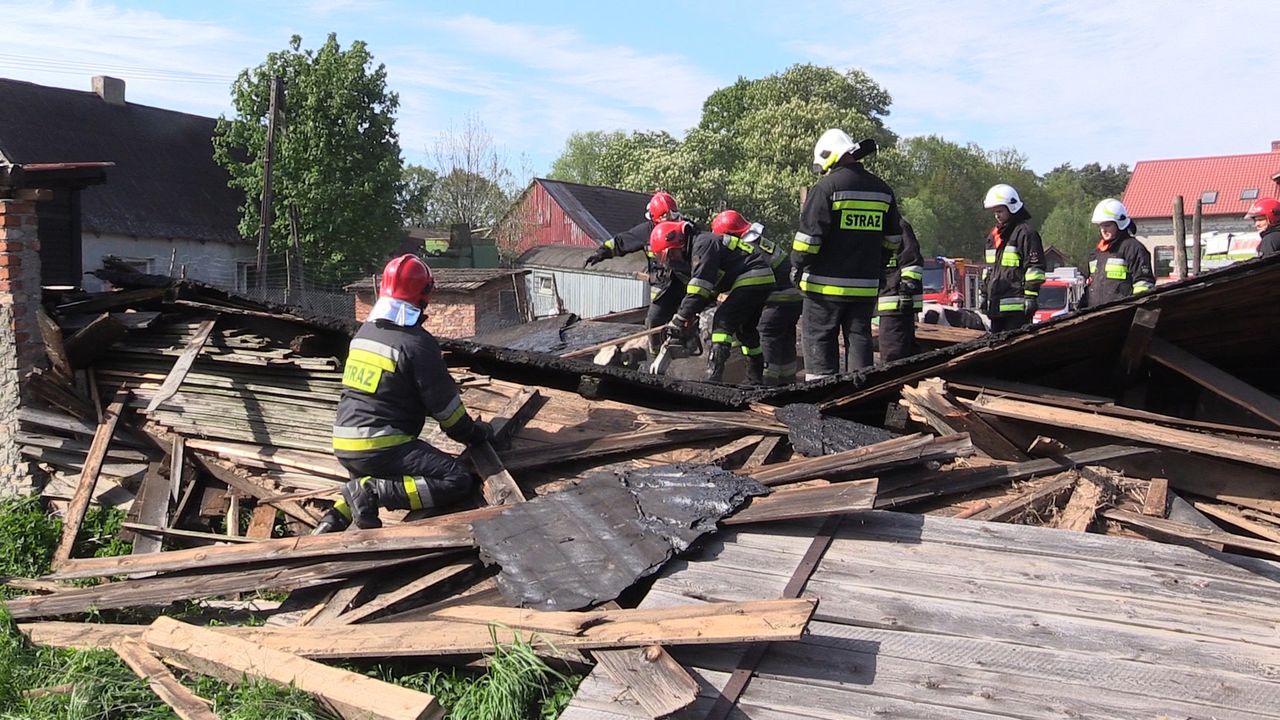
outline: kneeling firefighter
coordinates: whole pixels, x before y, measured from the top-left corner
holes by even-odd
[[[797,328],[803,307],[804,296],[791,281],[790,247],[763,237],[763,225],[756,223],[750,223],[736,210],[725,210],[715,216],[711,223],[712,232],[739,240],[765,256],[773,270],[775,287],[766,300],[758,326],[764,361],[763,383],[766,387],[795,383],[797,368]]]
[[[437,421],[448,437],[469,446],[491,440],[492,430],[488,423],[473,420],[465,408],[435,338],[421,326],[435,281],[429,268],[420,258],[408,254],[392,259],[383,270],[378,300],[351,342],[343,373],[343,387],[332,432],[335,457],[353,476],[342,488],[342,497],[323,518],[315,533],[345,529],[352,521],[360,528],[379,527],[378,506],[394,509],[437,508],[460,501],[473,489],[474,477],[458,459],[419,439],[428,414]]]
[[[764,361],[757,326],[766,301],[774,286],[774,273],[765,257],[733,236],[704,232],[695,234],[695,227],[687,221],[668,221],[655,226],[650,239],[650,251],[664,263],[691,262],[691,274],[685,295],[675,315],[666,326],[668,341],[681,341],[697,330],[695,323],[697,315],[721,293],[728,292],[728,298],[718,306],[712,321],[711,348],[708,356],[707,381],[720,381],[736,336],[748,363],[747,383],[762,384]]]

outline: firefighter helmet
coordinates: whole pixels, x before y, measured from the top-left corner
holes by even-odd
[[[679,219],[678,206],[673,196],[666,192],[661,191],[654,194],[648,203],[645,218],[656,223]]]
[[[997,184],[989,189],[984,200],[984,208],[989,209],[1002,205],[1008,208],[1010,213],[1016,213],[1023,208],[1023,204],[1016,189],[1006,184]]]
[[[379,293],[380,297],[389,297],[407,302],[421,309],[427,307],[434,284],[433,274],[424,261],[412,254],[406,254],[389,260],[382,273]]]
[[[649,243],[649,251],[662,262],[666,262],[670,251],[685,248],[688,238],[690,223],[683,221],[667,221],[657,224],[651,232]]]
[[[847,153],[856,148],[857,144],[842,130],[833,128],[826,131],[822,134],[815,145],[813,160],[813,167],[815,172],[822,173],[827,171]]]
[[[1246,219],[1266,218],[1270,226],[1280,224],[1280,200],[1268,197],[1255,200],[1250,206],[1246,214]]]
[[[1092,219],[1093,224],[1101,224],[1105,222],[1115,222],[1120,230],[1127,229],[1131,224],[1131,220],[1124,205],[1119,200],[1108,198],[1098,203],[1093,212]]]
[[[725,234],[740,238],[744,236],[751,228],[751,224],[737,211],[730,209],[718,213],[713,219],[711,225],[712,232],[718,234]]]

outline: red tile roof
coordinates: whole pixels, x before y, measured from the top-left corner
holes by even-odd
[[[1254,154],[1143,161],[1136,163],[1122,200],[1131,217],[1140,220],[1147,218],[1166,218],[1171,216],[1173,200],[1176,195],[1183,195],[1187,216],[1193,213],[1196,201],[1204,191],[1217,191],[1216,202],[1204,204],[1204,215],[1243,215],[1253,200],[1241,200],[1242,193],[1249,189],[1257,189],[1260,197],[1280,197],[1280,187],[1272,177],[1280,173],[1280,152]]]

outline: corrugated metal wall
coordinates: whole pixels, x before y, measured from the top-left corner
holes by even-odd
[[[557,294],[564,311],[586,318],[639,307],[649,304],[647,281],[632,278],[546,267],[527,267],[530,271],[526,278],[535,318],[546,317],[557,313],[556,299]]]

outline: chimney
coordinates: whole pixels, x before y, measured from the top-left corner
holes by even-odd
[[[1280,153],[1280,140],[1273,140],[1271,143],[1271,153]]]
[[[92,89],[102,100],[108,104],[122,106],[126,105],[125,94],[126,85],[124,80],[108,76],[93,76],[92,81]]]

